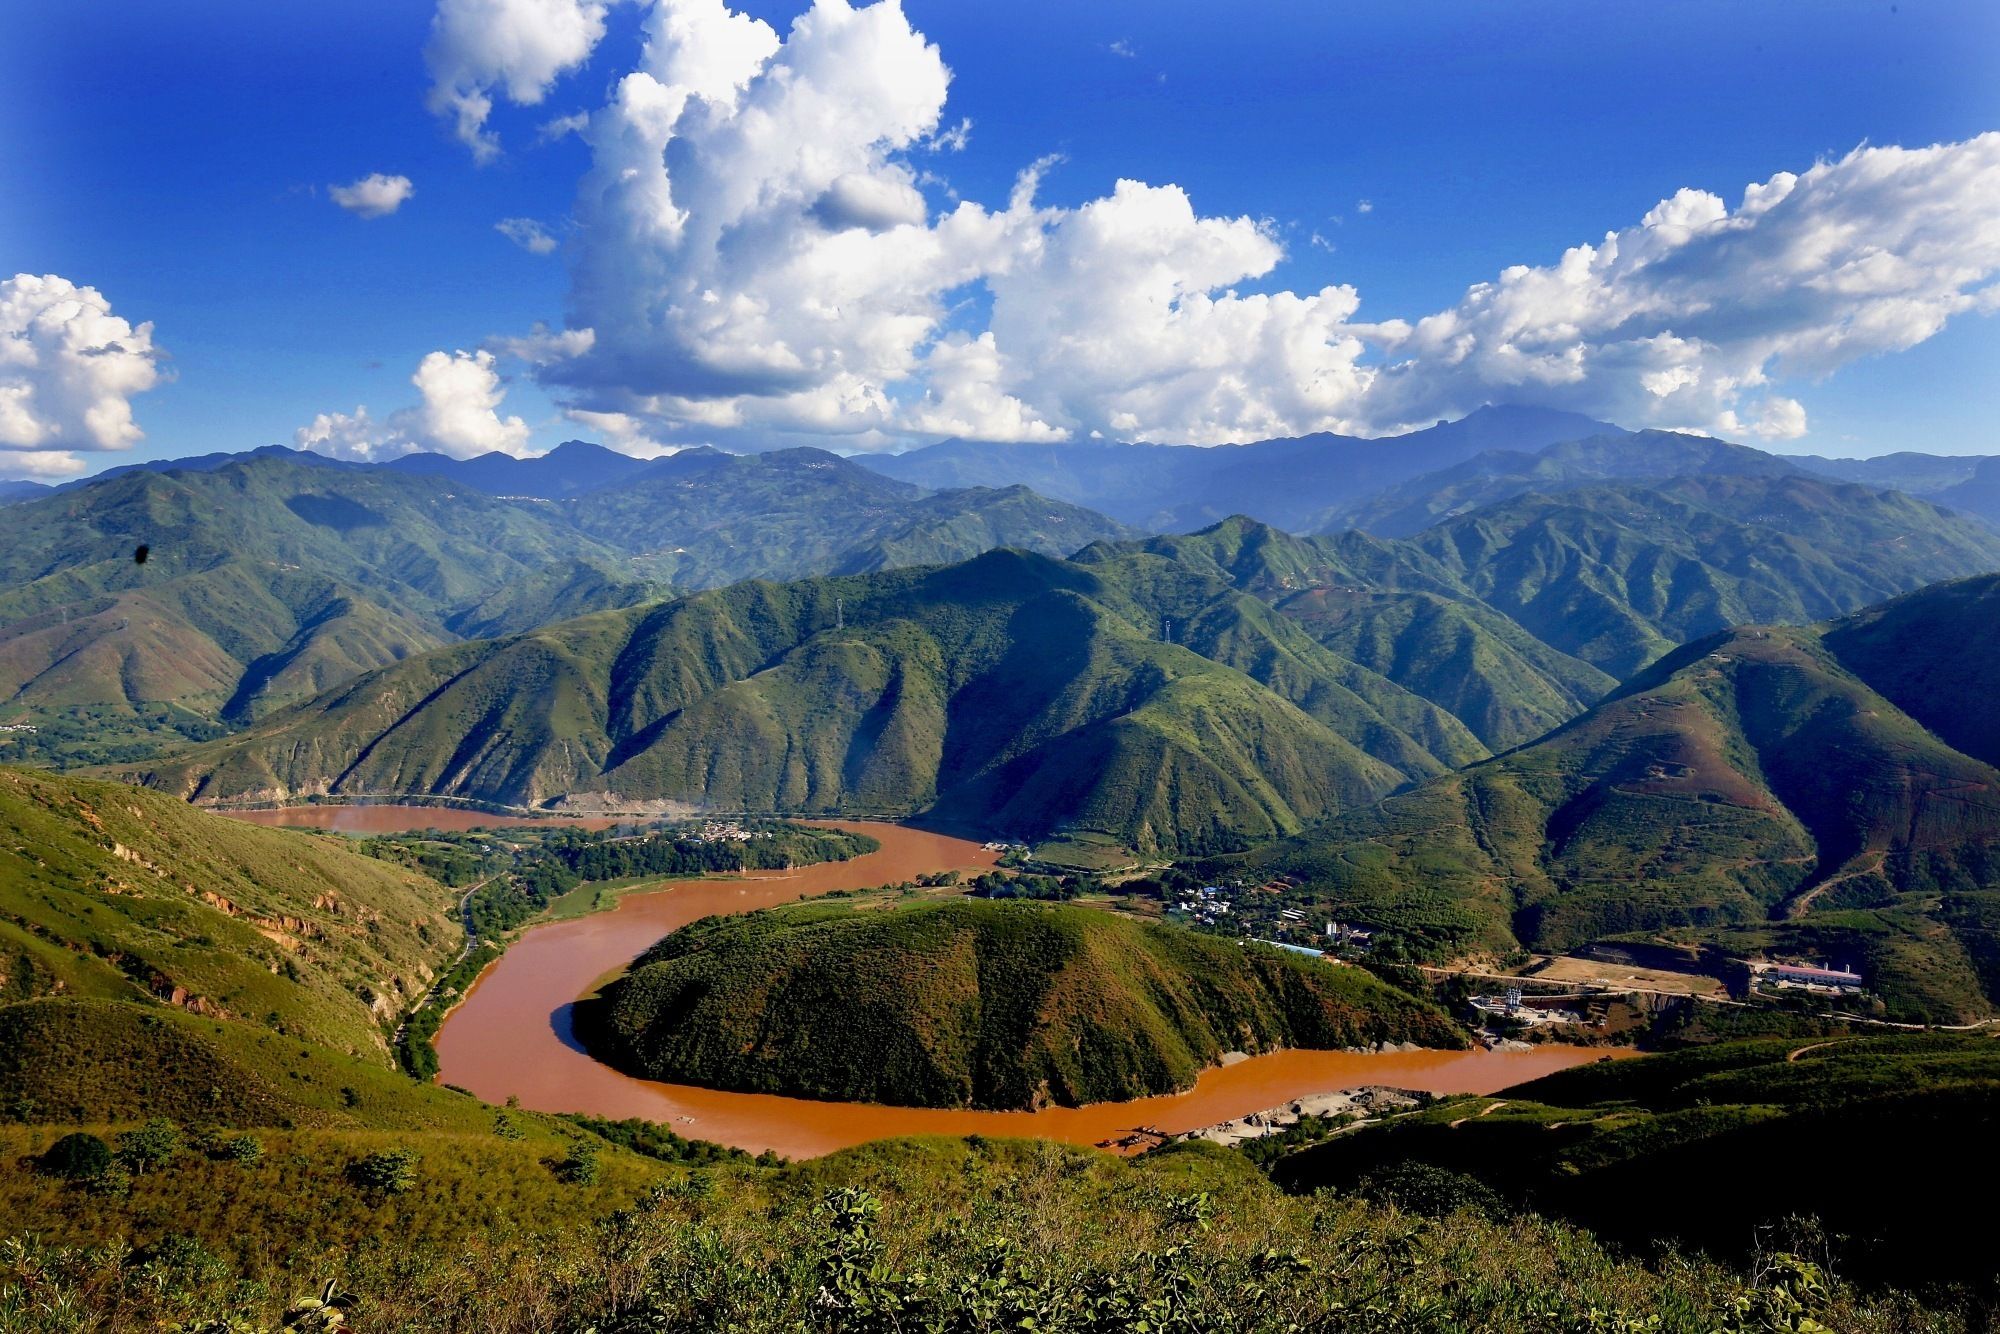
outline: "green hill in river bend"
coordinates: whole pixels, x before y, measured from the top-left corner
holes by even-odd
[[[960,900],[901,909],[858,911],[839,905],[799,905],[752,915],[705,919],[665,938],[589,1006],[579,1025],[602,1057],[645,1077],[740,1090],[905,1105],[1016,1108],[1120,1100],[1185,1088],[1224,1052],[1288,1047],[1341,1048],[1393,1040],[1456,1048],[1464,1039],[1443,1012],[1355,969],[1079,907]]]

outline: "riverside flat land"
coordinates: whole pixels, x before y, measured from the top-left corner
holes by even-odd
[[[1536,980],[1606,986],[1613,989],[1627,989],[1719,998],[1727,997],[1727,988],[1719,979],[1706,975],[1642,967],[1573,956],[1554,956],[1539,964],[1531,964],[1523,974]]]

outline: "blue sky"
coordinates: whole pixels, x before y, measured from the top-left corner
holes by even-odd
[[[1063,355],[1008,340],[1028,306],[1084,307],[1118,274],[1042,275],[1007,294],[938,279],[934,326],[897,354],[922,359],[940,337],[994,328],[1001,368],[982,367],[977,398],[947,403],[942,359],[887,373],[870,347],[801,348],[816,327],[769,321],[715,335],[773,340],[827,368],[774,410],[762,389],[706,397],[690,421],[676,368],[721,355],[681,327],[673,357],[649,362],[643,331],[612,332],[601,278],[679,261],[603,237],[601,222],[573,217],[593,151],[576,135],[537,145],[535,128],[555,116],[603,109],[613,82],[637,62],[642,8],[616,6],[589,61],[551,81],[539,106],[498,105],[487,123],[504,148],[483,166],[426,103],[431,10],[407,3],[157,5],[80,3],[7,7],[0,29],[0,273],[49,274],[98,290],[121,319],[151,322],[164,382],[130,398],[142,439],[127,452],[78,452],[85,467],[292,440],[317,415],[368,406],[378,427],[420,400],[410,378],[424,357],[591,317],[600,356],[568,370],[497,355],[508,448],[538,448],[591,431],[561,408],[618,414],[635,439],[749,444],[807,438],[865,449],[940,436],[939,422],[1028,422],[1016,432],[1240,438],[1264,424],[1398,426],[1482,391],[1451,379],[1402,396],[1260,404],[1262,366],[1223,404],[1192,380],[1244,371],[1190,362],[1171,396],[1137,388],[1143,376],[1107,361],[1092,384],[1060,373]],[[1376,4],[1019,3],[999,6],[907,0],[907,24],[935,45],[952,79],[939,124],[973,123],[962,151],[890,147],[867,170],[927,172],[921,188],[933,224],[958,196],[998,212],[1022,169],[1053,153],[1035,199],[1045,210],[1084,210],[1123,178],[1183,189],[1197,218],[1247,219],[1284,257],[1217,286],[1241,294],[1356,289],[1356,311],[1313,316],[1319,330],[1445,312],[1510,265],[1552,266],[1567,248],[1628,227],[1683,187],[1712,192],[1735,210],[1745,185],[1871,146],[1954,144],[2000,128],[2000,7],[1979,3]],[[1772,447],[1830,453],[2000,452],[2000,321],[1970,310],[1910,347],[1850,356],[1703,404],[1684,424],[1713,428],[1724,409],[1746,422],[1774,396],[1803,406],[1806,433],[1771,430]],[[333,204],[327,187],[378,172],[408,177],[415,191],[393,214],[365,221]],[[565,240],[555,255],[532,255],[494,230],[507,216],[539,219]],[[821,405],[880,389],[873,426],[847,440]],[[1415,354],[1392,339],[1358,353],[1360,372]],[[803,4],[749,4],[782,37]],[[1156,355],[1170,359],[1200,343],[1162,329]],[[1486,383],[1490,398],[1535,401],[1546,393]],[[572,284],[580,256],[601,276],[594,292]],[[1243,231],[1228,243],[1254,269],[1257,241]],[[413,415],[396,439],[436,446]],[[1599,406],[1574,385],[1562,405]],[[1992,238],[1963,239],[1976,259]]]

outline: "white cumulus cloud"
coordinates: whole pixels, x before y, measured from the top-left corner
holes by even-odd
[[[1774,379],[1820,378],[1861,357],[1906,349],[1936,334],[1953,316],[1988,306],[2000,264],[2000,132],[1959,143],[1922,148],[1870,147],[1747,187],[1734,210],[1715,194],[1683,188],[1631,226],[1569,250],[1554,265],[1516,267],[1470,289],[1456,307],[1416,322],[1406,334],[1384,340],[1392,361],[1370,392],[1378,417],[1418,423],[1508,396],[1640,423],[1677,424],[1784,439],[1804,434],[1804,405],[1770,389]]]
[[[375,219],[395,213],[414,193],[413,183],[407,176],[372,173],[345,186],[333,185],[328,187],[329,196],[338,206],[364,219]]]
[[[465,459],[494,451],[519,457],[529,454],[530,426],[520,417],[499,414],[506,391],[490,351],[431,351],[420,362],[410,381],[419,392],[419,403],[392,413],[385,423],[374,420],[364,405],[348,413],[323,413],[294,433],[295,446],[336,457],[364,461],[380,460],[415,451],[433,451]]]
[[[55,481],[69,478],[83,473],[89,465],[80,455],[69,451],[16,451],[0,449],[0,479],[13,480]]]
[[[427,447],[462,458],[494,451],[519,456],[527,453],[530,429],[521,417],[500,417],[498,410],[505,393],[491,353],[482,350],[470,353],[435,351],[424,356],[411,380],[421,396],[420,406],[401,416],[404,430]]]
[[[641,420],[655,434],[679,426],[842,435],[859,444],[947,432],[1012,440],[1096,435],[1207,443],[1322,430],[1385,434],[1502,401],[1565,407],[1626,422],[1795,439],[1808,425],[1801,387],[1863,357],[1914,346],[1960,314],[2000,308],[2000,133],[1926,148],[1868,147],[1748,186],[1734,207],[1708,190],[1680,189],[1633,223],[1543,263],[1517,265],[1472,286],[1449,309],[1363,316],[1361,293],[1347,283],[1284,291],[1268,281],[1286,253],[1278,231],[1258,218],[1205,215],[1179,185],[1122,179],[1078,207],[1045,207],[1036,197],[1049,161],[1029,165],[1005,202],[959,201],[923,154],[955,144],[945,113],[950,69],[897,4],[818,0],[783,32],[718,0],[649,0],[643,49],[631,69],[605,72],[608,99],[580,130],[593,156],[577,200],[568,322],[591,343],[527,359],[568,408]],[[566,0],[444,0],[431,55],[443,89],[531,101],[591,55],[602,29],[603,7]],[[540,35],[511,45],[447,41],[475,11]]]
[[[557,79],[585,62],[604,34],[608,4],[600,0],[439,0],[426,55],[433,81],[428,101],[432,113],[451,118],[457,135],[482,163],[499,155],[499,138],[487,127],[496,88],[517,105],[538,105]]]
[[[0,284],[0,470],[16,475],[61,476],[83,469],[75,453],[128,449],[144,437],[132,411],[131,398],[156,386],[162,378],[151,322],[135,325],[113,312],[109,302],[98,290],[55,275],[16,274]]]
[[[294,446],[331,457],[360,461],[375,461],[409,452],[416,446],[385,424],[376,422],[365,406],[357,406],[352,414],[338,412],[320,413],[307,425],[294,432]]]

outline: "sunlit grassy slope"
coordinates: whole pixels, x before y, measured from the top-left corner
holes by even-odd
[[[459,929],[448,914],[449,892],[423,876],[350,852],[339,839],[249,826],[188,807],[161,794],[116,784],[0,768],[0,998],[89,997],[156,1002],[187,1012],[234,1018],[386,1064],[385,1026],[426,985],[436,965],[456,951]]]

